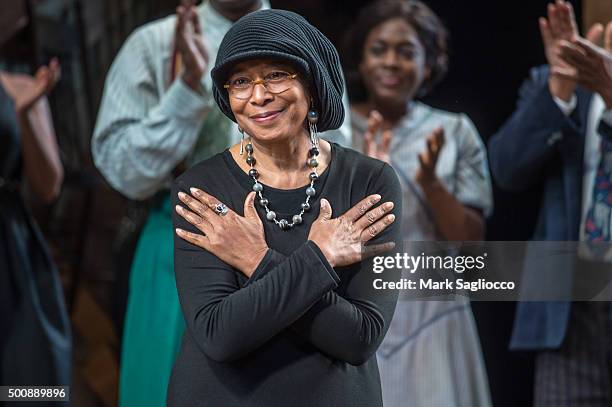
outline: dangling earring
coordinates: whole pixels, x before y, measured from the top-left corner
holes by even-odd
[[[315,170],[318,165],[317,157],[319,154],[319,147],[318,149],[319,142],[318,133],[316,124],[318,121],[318,112],[312,107],[308,112],[307,116],[310,134],[311,148],[308,155],[309,157],[308,164],[314,171],[311,175],[311,180],[313,176],[318,179],[318,177]]]
[[[243,155],[244,151],[244,138],[245,138],[244,134],[244,130],[239,126],[238,125],[238,130],[241,134],[240,154],[241,155]]]
[[[310,134],[311,148],[318,148],[318,144],[319,144],[317,127],[316,125],[318,121],[318,112],[312,107],[308,112],[307,116]]]

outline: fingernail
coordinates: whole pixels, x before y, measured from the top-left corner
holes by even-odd
[[[191,193],[196,196],[199,196],[201,192],[199,189],[192,187],[191,186],[190,191]]]
[[[186,196],[186,194],[185,193],[181,191],[181,192],[178,193],[178,195],[181,200],[185,198]]]
[[[179,214],[182,210],[182,207],[180,205],[176,205],[175,208],[175,209]]]
[[[181,234],[185,231],[181,230],[183,229],[177,228],[176,227],[175,232],[180,235]]]
[[[395,215],[394,214],[391,214],[387,217],[389,225],[390,223],[394,222],[395,218]]]
[[[371,200],[371,204],[372,202],[373,204],[379,202],[381,199],[381,195],[377,194],[373,195],[373,196]]]
[[[386,202],[385,204],[385,208],[386,210],[390,210],[393,209],[394,205],[394,203],[392,202]]]

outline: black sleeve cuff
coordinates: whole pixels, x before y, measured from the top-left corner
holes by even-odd
[[[253,273],[247,281],[244,286],[247,286],[256,281],[266,273],[267,267],[273,259],[273,253],[274,253],[272,249],[268,249],[264,257],[256,268]]]
[[[331,277],[338,286],[340,282],[340,279],[337,274],[333,268],[329,263],[320,249],[315,243],[310,240],[305,245],[310,248],[317,256]]]

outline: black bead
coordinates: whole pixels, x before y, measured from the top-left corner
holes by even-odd
[[[269,202],[268,199],[264,198],[261,198],[259,202],[261,206],[265,206],[268,205]]]
[[[307,202],[305,202],[301,204],[301,206],[304,211],[308,211],[310,208],[310,204]]]
[[[247,164],[252,165],[254,165],[256,161],[254,157],[250,156],[247,156],[246,160]]]
[[[309,176],[310,180],[314,181],[318,179],[318,174],[314,172],[311,172]]]
[[[259,173],[258,172],[256,169],[253,168],[249,170],[249,176],[256,179],[259,177]]]
[[[314,147],[309,150],[309,157],[319,156],[319,149],[316,147]]]
[[[253,151],[253,145],[250,143],[248,143],[245,147],[245,151],[246,149],[247,153],[251,154]]]

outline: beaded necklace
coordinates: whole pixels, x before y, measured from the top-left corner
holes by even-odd
[[[250,165],[249,176],[254,180],[254,184],[252,188],[258,195],[259,199],[259,204],[266,210],[266,219],[278,225],[283,230],[287,230],[297,225],[302,223],[302,215],[312,207],[309,202],[316,194],[316,190],[313,186],[319,177],[316,169],[318,165],[317,157],[319,153],[318,143],[314,143],[308,153],[308,165],[312,171],[309,175],[310,185],[306,190],[306,201],[302,203],[300,212],[292,216],[291,223],[286,219],[277,219],[277,213],[270,209],[270,203],[268,199],[263,196],[263,185],[258,181],[259,173],[255,167],[256,160],[253,156],[253,146],[250,141],[245,147],[247,153],[246,162]]]

